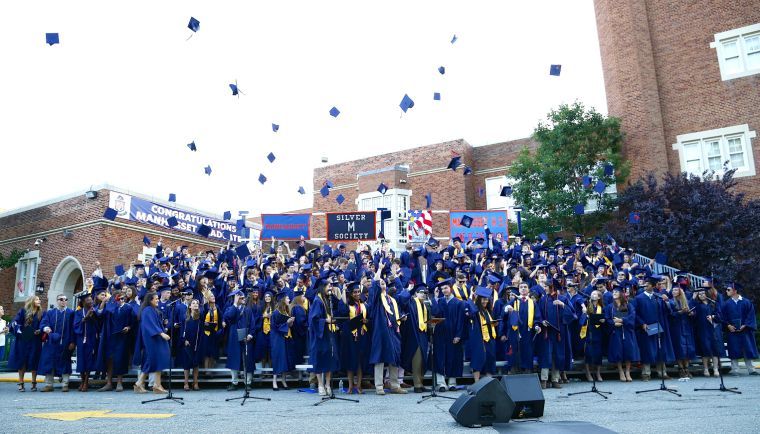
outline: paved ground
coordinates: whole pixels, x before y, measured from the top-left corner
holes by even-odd
[[[269,432],[384,432],[440,432],[463,431],[447,413],[452,401],[440,399],[417,404],[418,395],[376,397],[372,392],[362,396],[359,404],[334,401],[315,407],[311,405],[319,399],[315,394],[299,393],[293,390],[274,392],[264,389],[255,389],[254,394],[273,398],[271,402],[250,401],[243,407],[235,403],[226,403],[223,399],[238,395],[218,388],[196,392],[179,392],[187,404],[183,406],[166,401],[142,405],[140,401],[155,395],[136,395],[131,392],[117,393],[76,392],[32,393],[17,393],[15,384],[4,382],[0,384],[0,401],[2,405],[2,432],[63,432],[92,433],[134,431],[149,432],[231,432],[264,427]],[[545,390],[546,405],[544,421],[588,421],[608,429],[623,433],[678,432],[716,432],[747,433],[756,432],[760,417],[757,403],[760,396],[760,377],[726,377],[727,385],[741,387],[742,395],[714,392],[694,392],[694,387],[717,387],[718,379],[697,377],[688,382],[669,381],[667,385],[684,391],[682,399],[661,391],[636,396],[636,390],[658,387],[658,382],[621,383],[610,381],[599,384],[599,389],[613,392],[608,401],[591,394],[568,397],[566,393],[590,389],[589,383],[574,382],[559,390]],[[161,420],[89,418],[77,421],[46,420],[24,416],[31,413],[70,412],[71,411],[111,410],[116,413],[172,413],[173,417]],[[501,427],[500,432],[510,432],[510,426]],[[482,432],[494,432],[493,428],[482,428]]]

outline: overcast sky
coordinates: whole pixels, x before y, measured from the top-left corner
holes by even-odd
[[[524,1],[163,1],[0,1],[0,149],[5,160],[0,208],[9,210],[104,183],[163,198],[176,192],[178,204],[216,213],[246,209],[253,214],[297,209],[312,206],[312,173],[324,155],[331,164],[383,153],[461,138],[475,146],[526,137],[551,108],[576,99],[607,113],[592,0]],[[398,104],[406,92],[416,103],[403,117]],[[200,29],[190,40],[187,25],[191,15],[200,21]],[[46,32],[59,32],[60,45],[45,45]],[[562,77],[549,77],[549,65],[562,64]],[[244,95],[232,97],[228,84],[236,80]],[[342,111],[336,120],[327,113],[333,105]],[[185,145],[194,140],[199,151],[192,153]],[[260,172],[269,179],[263,187],[257,181]],[[274,164],[265,159],[270,150],[276,157]],[[271,123],[280,123],[279,133],[272,133]],[[433,92],[441,92],[442,101],[433,101]],[[213,167],[211,177],[204,174],[205,165]],[[308,194],[296,193],[301,184]],[[445,76],[436,70],[443,64]]]

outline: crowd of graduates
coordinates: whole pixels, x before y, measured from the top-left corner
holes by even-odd
[[[617,367],[620,381],[632,381],[631,368],[641,366],[641,380],[648,381],[653,374],[669,379],[667,368],[677,366],[680,377],[691,377],[690,362],[701,357],[704,376],[717,375],[721,356],[729,355],[732,374],[739,374],[739,360],[744,358],[749,375],[758,375],[751,363],[758,355],[754,337],[756,326],[754,307],[735,283],[706,279],[703,286],[693,287],[686,275],[664,276],[653,273],[654,263],[636,264],[633,253],[609,238],[588,240],[577,233],[573,243],[538,238],[533,242],[517,235],[511,242],[486,230],[486,237],[465,243],[456,237],[445,247],[432,237],[427,243],[396,252],[385,243],[359,243],[355,249],[327,244],[307,251],[304,239],[291,248],[281,241],[250,250],[246,244],[191,254],[186,246],[166,249],[159,240],[153,259],[135,263],[108,280],[99,264],[76,298],[76,309],[70,309],[67,295],[59,295],[47,311],[36,294],[30,297],[8,327],[15,337],[8,366],[19,372],[19,391],[25,391],[24,374],[31,371],[33,392],[39,375],[46,377],[43,392],[53,391],[56,376],[67,392],[74,354],[82,393],[88,390],[92,374],[107,381],[98,391],[124,391],[123,379],[133,365],[140,371],[133,391],[165,393],[160,374],[171,366],[184,370],[184,390],[199,390],[199,368],[214,368],[223,355],[231,374],[230,391],[251,380],[256,367],[271,367],[273,390],[288,389],[286,376],[300,365],[307,365],[312,385],[322,396],[332,394],[331,374],[346,372],[349,393],[364,393],[365,387],[374,387],[377,394],[430,391],[423,383],[424,374],[432,369],[439,390],[454,390],[467,360],[475,379],[495,374],[498,361],[506,373],[539,372],[542,387],[561,388],[576,361],[584,360],[586,379],[600,381],[603,361]],[[412,386],[404,383],[405,373],[411,372]]]

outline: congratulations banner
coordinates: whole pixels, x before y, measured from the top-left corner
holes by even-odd
[[[489,229],[494,236],[498,233],[502,234],[505,241],[508,236],[508,224],[507,211],[487,211],[470,210],[466,211],[450,211],[450,234],[451,238],[458,236],[466,243],[471,240],[481,238],[485,238],[485,226],[488,225]],[[473,220],[469,228],[461,225],[461,220],[464,215],[470,216]]]
[[[310,224],[311,214],[261,214],[262,226],[261,238],[265,240],[270,239],[273,237],[278,240],[299,240],[302,235],[306,239],[310,239]]]
[[[122,193],[111,191],[109,195],[109,207],[116,210],[118,218],[150,224],[189,233],[195,234],[198,228],[202,223],[213,229],[207,238],[224,241],[229,240],[239,242],[242,238],[237,234],[236,223],[214,219],[194,213],[171,208],[136,197]],[[172,228],[168,224],[169,217],[175,217],[179,224]]]

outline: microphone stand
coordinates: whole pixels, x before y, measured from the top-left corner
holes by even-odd
[[[658,389],[654,389],[639,391],[635,391],[636,394],[652,392],[657,391],[661,391],[668,392],[677,396],[681,397],[682,395],[678,393],[676,389],[668,388],[665,384],[665,376],[663,371],[663,375],[660,375],[661,381],[660,387]],[[658,356],[661,350],[661,335],[663,332],[661,328],[657,335],[658,349]]]
[[[712,391],[729,392],[737,394],[743,394],[735,387],[727,388],[724,383],[724,378],[721,371],[722,365],[721,357],[718,355],[718,365],[717,370],[719,374],[720,384],[718,388],[695,388],[694,391]],[[722,347],[721,342],[718,342],[716,334],[713,328],[713,340],[718,348]]]
[[[250,393],[250,388],[248,384],[247,377],[247,366],[246,362],[248,355],[248,346],[246,340],[247,336],[238,336],[239,341],[241,345],[244,349],[243,354],[243,361],[244,383],[244,393],[242,397],[229,398],[225,399],[225,402],[228,402],[236,400],[242,400],[240,404],[242,407],[248,399],[262,400],[271,401],[272,398],[251,396]],[[253,379],[253,373],[252,375],[252,381]],[[246,332],[247,335],[247,329]]]
[[[567,394],[568,397],[576,395],[584,394],[589,393],[595,393],[605,399],[609,399],[605,394],[612,394],[612,392],[599,391],[596,386],[596,376],[591,374],[592,380],[592,387],[590,390],[586,391],[570,393]],[[593,338],[593,334],[590,328],[587,328],[588,332],[589,341],[589,345],[592,345]],[[589,324],[592,328],[593,326],[589,316]]]
[[[172,359],[173,341],[173,328],[174,330],[173,323],[169,329],[169,334],[170,338],[169,342],[170,364],[169,368],[168,391],[167,396],[155,399],[142,401],[141,403],[143,404],[165,400],[170,400],[179,404],[184,405],[183,398],[181,397],[176,397],[173,395],[172,384],[173,363]],[[171,307],[170,312],[170,318],[173,318],[175,303],[181,299],[177,299],[167,304],[167,307]]]
[[[436,324],[429,321],[430,326],[429,353],[429,359],[431,362],[433,368],[432,371],[432,390],[430,394],[424,395],[417,401],[417,405],[429,399],[438,398],[453,399],[457,398],[444,395],[440,395],[437,390],[438,389],[437,382],[437,374],[435,370],[434,336],[434,331]],[[446,319],[444,318],[437,322],[442,322]]]

